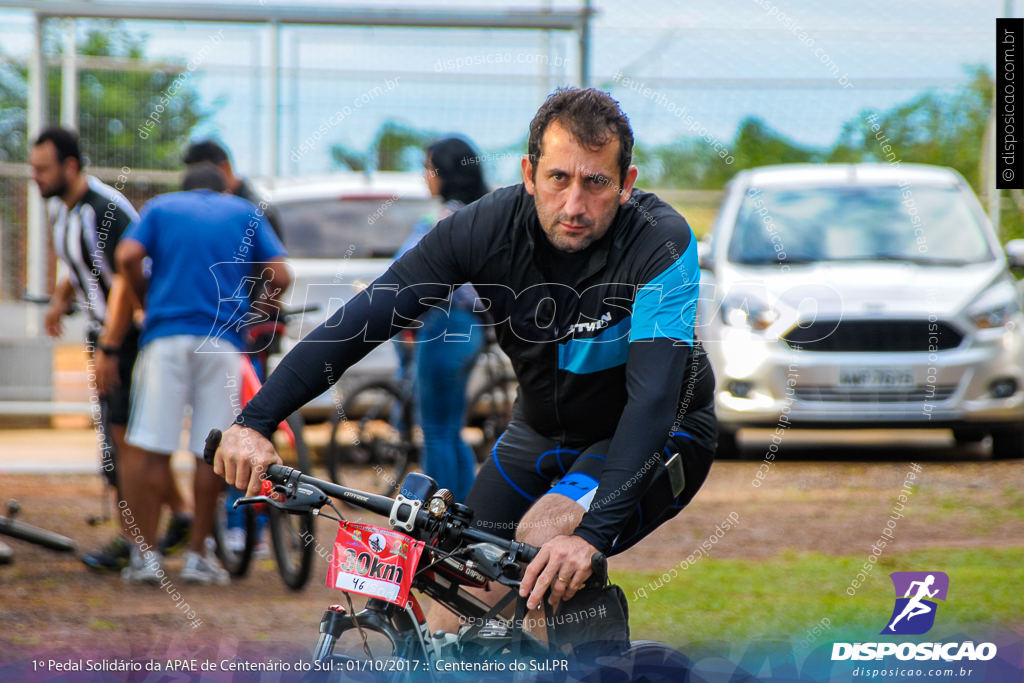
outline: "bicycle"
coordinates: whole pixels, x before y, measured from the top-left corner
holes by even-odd
[[[477,364],[484,368],[485,380],[481,387],[475,391],[469,403],[470,409],[469,425],[478,427],[482,433],[482,440],[473,447],[478,463],[483,463],[490,454],[495,444],[512,420],[512,409],[517,393],[518,379],[508,366],[507,358],[498,345],[494,327],[486,327],[486,345]]]
[[[326,459],[330,480],[344,486],[343,467],[349,464],[374,466],[384,483],[375,492],[387,497],[396,492],[405,475],[420,463],[422,452],[422,440],[416,427],[414,388],[412,380],[406,377],[399,379],[371,379],[358,384],[348,391],[339,413],[332,418],[332,428],[326,451]],[[492,328],[486,327],[486,344],[476,364],[484,374],[483,384],[473,394],[469,402],[468,424],[481,430],[484,439],[473,448],[477,461],[482,463],[510,422],[518,381],[508,368]]]
[[[240,548],[232,548],[227,538],[228,523],[227,506],[234,498],[226,486],[216,508],[214,528],[215,553],[231,576],[241,577],[247,574],[256,544],[259,526],[258,518],[261,513],[266,513],[278,570],[285,584],[293,590],[300,590],[307,583],[312,563],[313,548],[302,540],[314,533],[314,520],[312,515],[297,518],[280,514],[277,508],[254,506],[244,508],[241,530],[244,535],[244,542]],[[243,353],[240,377],[240,405],[244,407],[259,390],[262,384],[258,367],[265,370],[268,357],[279,349],[280,339],[290,318],[319,310],[319,305],[307,308],[281,311],[278,320],[252,325],[246,331],[245,341],[247,351]],[[300,469],[311,470],[311,452],[303,437],[304,421],[300,413],[296,412],[287,418],[279,427],[292,451],[285,455],[295,460]]]
[[[524,566],[535,558],[540,549],[521,542],[504,539],[471,527],[473,511],[454,501],[451,493],[421,473],[408,474],[395,500],[317,479],[285,465],[270,465],[260,495],[237,500],[236,505],[265,504],[290,514],[316,514],[339,522],[339,532],[328,573],[328,584],[345,592],[348,608],[332,604],[322,617],[311,664],[315,671],[386,673],[388,681],[411,680],[417,671],[433,678],[434,667],[445,658],[467,660],[568,659],[561,646],[573,645],[572,655],[579,664],[594,667],[597,655],[644,657],[654,651],[663,663],[670,648],[641,641],[631,654],[628,634],[593,643],[568,643],[560,633],[566,626],[554,626],[553,608],[544,600],[547,644],[523,629],[527,599],[517,596]],[[452,610],[465,624],[458,633],[430,632],[413,589]],[[328,496],[388,518],[391,529],[346,522]],[[486,587],[493,582],[513,588],[493,608],[464,590],[463,586]],[[616,587],[608,586],[605,555],[596,552],[591,561],[593,573],[575,599],[586,591]],[[343,636],[357,633],[366,659],[334,651],[346,647]],[[221,439],[220,431],[213,430],[207,440],[204,456],[211,464]],[[364,609],[355,613],[349,593],[368,596]],[[374,657],[368,634],[386,650],[384,658]],[[510,621],[500,613],[515,599],[515,617]],[[624,596],[618,599],[621,622],[627,621]],[[328,505],[339,515],[335,518],[321,512]]]
[[[60,552],[73,552],[77,549],[75,542],[67,537],[15,520],[21,509],[20,505],[15,499],[7,502],[7,510],[9,517],[0,516],[0,534],[37,545],[48,549]],[[11,564],[14,559],[13,551],[4,544],[0,543],[0,564]]]

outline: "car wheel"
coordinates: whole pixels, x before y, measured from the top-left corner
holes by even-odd
[[[741,458],[741,450],[738,443],[737,436],[737,432],[732,432],[720,430],[718,434],[718,438],[716,454],[716,459],[723,460],[735,460]]]
[[[992,432],[992,456],[994,460],[1017,459],[1024,457],[1024,428],[1018,427],[995,429]]]
[[[977,443],[983,441],[987,434],[985,430],[976,428],[966,427],[952,429],[954,438],[958,446],[964,446]]]

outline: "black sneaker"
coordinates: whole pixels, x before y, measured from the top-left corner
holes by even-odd
[[[177,553],[184,549],[188,544],[190,539],[192,523],[191,516],[180,514],[174,514],[169,523],[166,532],[159,541],[158,546],[160,553],[166,557]]]
[[[105,546],[94,550],[81,556],[82,562],[92,569],[98,571],[120,571],[129,565],[131,554],[130,544],[121,535],[117,535]]]

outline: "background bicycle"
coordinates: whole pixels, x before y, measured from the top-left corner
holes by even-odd
[[[8,517],[0,516],[0,534],[59,552],[74,552],[77,546],[74,541],[62,535],[15,520],[15,518],[22,508],[16,500],[10,500],[7,504]],[[0,564],[11,564],[14,560],[14,551],[4,543],[0,543]]]
[[[338,399],[340,409],[331,416],[331,433],[324,451],[329,476],[335,483],[344,484],[346,467],[371,466],[376,474],[378,482],[374,490],[381,495],[392,495],[406,475],[419,465],[422,452],[423,438],[417,424],[412,377],[369,379],[355,385]],[[486,327],[487,343],[476,364],[466,422],[471,431],[468,435],[479,463],[484,461],[510,421],[518,383],[498,345],[492,328]]]
[[[232,576],[241,577],[247,573],[264,523],[269,527],[277,567],[285,584],[296,591],[304,587],[309,578],[313,549],[303,538],[316,533],[313,516],[284,516],[274,508],[248,506],[233,510],[233,503],[241,496],[237,490],[226,486],[217,509],[214,527],[215,553]],[[260,370],[265,370],[268,357],[279,350],[281,337],[288,319],[317,309],[313,307],[298,310],[282,309],[277,320],[251,326],[246,336],[247,351],[242,360],[239,404],[244,407],[261,387]],[[304,420],[297,411],[283,423],[275,437],[279,454],[285,462],[307,471],[312,469],[311,452],[304,438]]]

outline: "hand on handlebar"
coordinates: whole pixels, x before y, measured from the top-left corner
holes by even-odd
[[[597,550],[588,542],[577,536],[558,536],[543,544],[535,559],[528,566],[522,579],[519,594],[522,598],[528,596],[527,605],[531,610],[540,606],[545,592],[551,587],[549,602],[553,606],[558,604],[559,600],[569,600],[581,588],[592,572],[591,558]]]
[[[216,451],[213,467],[216,474],[222,476],[228,483],[246,491],[246,496],[257,496],[261,490],[261,476],[270,464],[283,464],[271,441],[252,429],[236,424],[224,432],[219,446]]]

